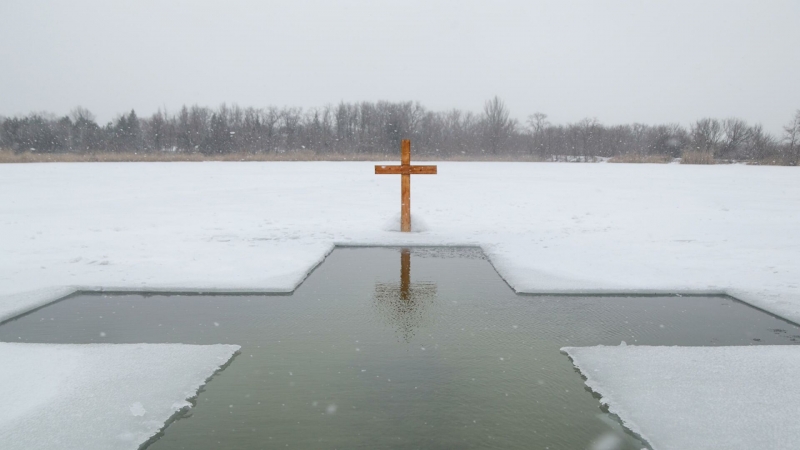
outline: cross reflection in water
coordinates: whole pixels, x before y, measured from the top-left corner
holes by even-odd
[[[437,288],[436,283],[428,282],[410,283],[410,264],[411,256],[410,249],[404,248],[400,251],[401,266],[400,283],[376,283],[375,288],[374,299],[382,318],[398,330],[406,342],[410,342],[416,331],[424,322],[427,306],[432,303],[436,296]]]

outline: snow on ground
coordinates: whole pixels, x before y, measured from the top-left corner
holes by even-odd
[[[132,344],[100,344],[76,345],[0,343],[0,400],[0,441],[4,450],[59,449],[103,450],[120,449],[136,450],[163,427],[164,423],[179,410],[190,405],[186,400],[195,396],[197,391],[213,373],[228,361],[240,347],[233,345]]]
[[[589,387],[602,396],[602,402],[609,405],[609,411],[619,417],[627,427],[647,440],[655,450],[712,449],[736,450],[763,449],[796,449],[800,440],[800,423],[797,419],[797,375],[800,371],[800,346],[674,347],[625,346],[611,347],[564,347],[584,376]]]
[[[269,162],[265,163],[117,163],[0,165],[0,320],[59,296],[65,288],[292,291],[335,245],[462,244],[481,246],[504,278],[519,292],[631,291],[642,292],[726,292],[794,321],[800,321],[800,170],[788,167],[533,163],[439,163],[439,175],[412,175],[412,215],[425,222],[422,232],[407,234],[391,231],[399,210],[399,176],[374,174],[373,162]]]

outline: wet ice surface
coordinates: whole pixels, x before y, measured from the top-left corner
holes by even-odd
[[[618,430],[615,419],[603,412],[570,361],[559,349],[566,346],[616,345],[623,341],[639,345],[711,345],[795,344],[800,342],[800,330],[794,325],[725,297],[556,297],[515,295],[478,251],[466,249],[414,249],[407,253],[395,248],[339,248],[291,295],[192,296],[77,295],[0,326],[0,340],[23,342],[71,342],[235,344],[243,346],[238,360],[205,387],[189,417],[174,422],[150,449],[288,448],[588,448],[594,443],[617,445],[611,448],[640,449],[644,444]]]

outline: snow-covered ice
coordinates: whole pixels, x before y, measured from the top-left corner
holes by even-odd
[[[97,344],[77,345],[0,343],[0,442],[2,450],[63,449],[99,450],[126,449],[135,450],[161,429],[166,421],[182,408],[190,406],[188,401],[215,371],[227,362],[240,347],[233,345],[130,344]]]
[[[56,299],[65,288],[292,291],[335,245],[460,244],[481,246],[501,275],[519,292],[726,292],[789,319],[800,322],[800,178],[796,167],[710,166],[619,164],[499,163],[439,163],[439,175],[412,177],[412,217],[425,224],[425,231],[406,234],[392,231],[388,224],[399,212],[399,177],[374,175],[373,162],[269,162],[265,163],[162,163],[0,164],[0,321],[45,301],[48,288]]]
[[[728,450],[777,449],[791,450],[800,447],[800,422],[798,418],[798,375],[800,371],[800,346],[678,347],[635,346],[563,347],[586,378],[586,385],[602,396],[602,403],[607,404],[610,412],[617,415],[627,427],[647,440],[655,450],[712,449]]]

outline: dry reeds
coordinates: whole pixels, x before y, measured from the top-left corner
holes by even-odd
[[[798,158],[794,158],[788,157],[784,155],[777,155],[770,157],[763,157],[750,162],[747,164],[754,165],[762,165],[785,166],[798,166]]]
[[[8,150],[0,150],[0,163],[90,162],[191,162],[214,161],[385,161],[399,159],[399,155],[395,154],[369,153],[319,153],[309,150],[303,150],[268,153],[246,153],[212,154],[173,152],[144,152],[140,153],[122,152],[57,153],[15,152]],[[498,155],[472,154],[448,155],[414,155],[413,159],[417,161],[494,161],[507,162],[518,161],[537,162],[543,159],[530,155]]]
[[[663,164],[670,163],[673,159],[666,155],[644,155],[633,153],[611,157],[608,161],[610,163],[640,163]]]
[[[58,153],[13,152],[6,150],[0,150],[0,163],[33,163],[56,162],[191,162],[214,161],[302,161],[325,160],[356,160],[359,155],[341,155],[333,154],[322,156],[310,151],[304,151],[277,153],[239,153],[208,155],[200,153],[166,152],[141,153],[123,152]]]
[[[716,164],[712,153],[707,151],[689,150],[685,150],[682,154],[681,160],[681,164],[696,164],[707,165]]]

